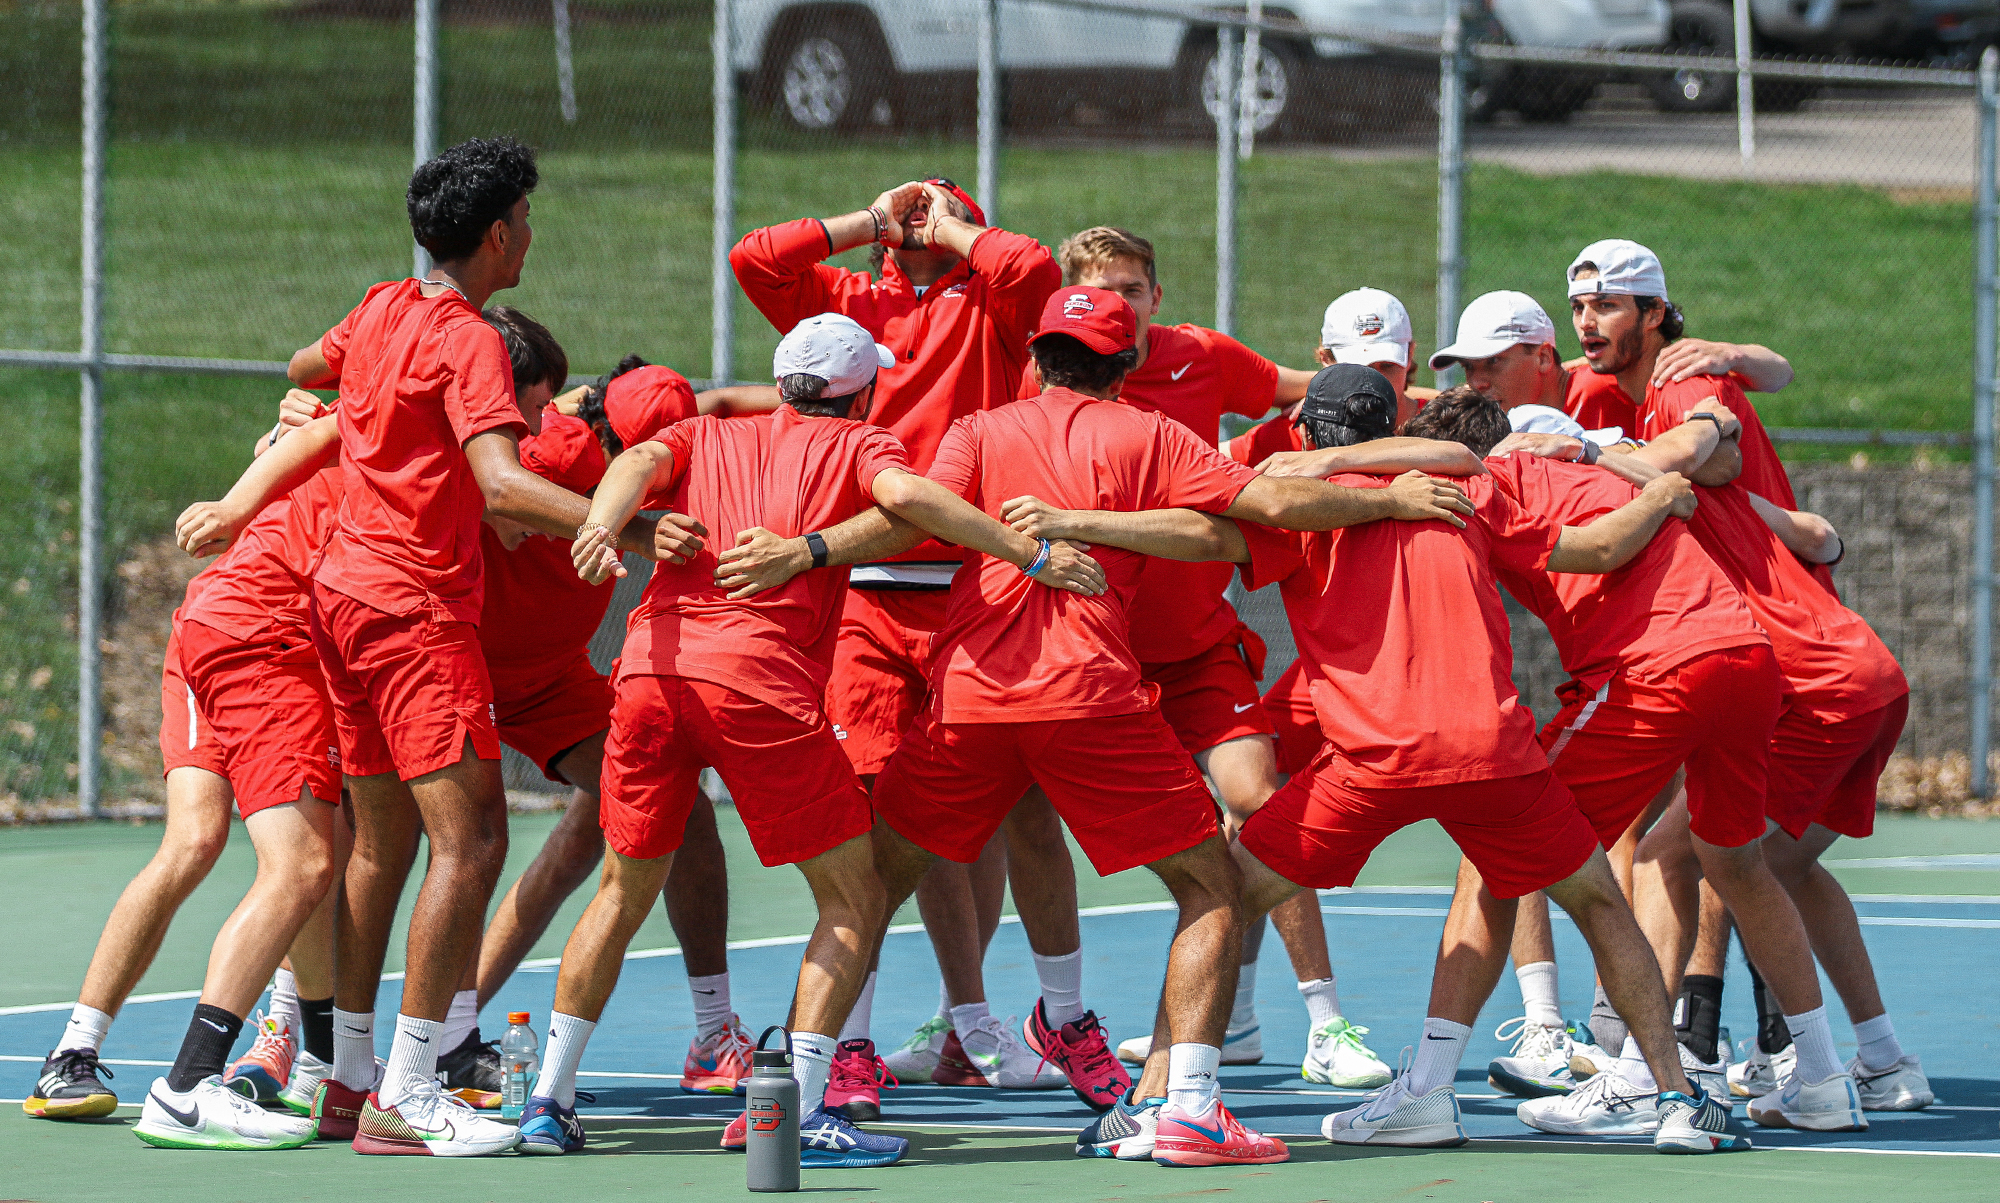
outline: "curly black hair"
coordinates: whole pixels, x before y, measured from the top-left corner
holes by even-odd
[[[1120,382],[1138,364],[1138,352],[1135,346],[1109,355],[1096,352],[1069,334],[1051,333],[1037,338],[1028,348],[1038,366],[1043,386],[1079,389],[1094,393],[1101,392]]]
[[[451,147],[415,170],[405,198],[415,240],[440,262],[451,262],[472,255],[494,222],[505,220],[514,205],[537,187],[539,179],[534,150],[510,138],[473,139]]]
[[[598,378],[587,390],[579,403],[576,416],[590,427],[596,435],[607,459],[616,458],[626,448],[609,421],[605,407],[608,384],[620,376],[634,370],[652,365],[635,353],[624,356],[612,372]]]

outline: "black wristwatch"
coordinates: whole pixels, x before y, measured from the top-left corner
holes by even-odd
[[[824,539],[818,531],[806,533],[804,539],[812,556],[812,567],[817,568],[827,567],[828,549]]]
[[[1690,412],[1684,417],[1684,422],[1690,422],[1696,420],[1706,420],[1715,424],[1718,434],[1720,434],[1722,424],[1719,416],[1709,412]]]

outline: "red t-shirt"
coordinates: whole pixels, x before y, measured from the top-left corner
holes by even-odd
[[[1640,414],[1638,406],[1623,389],[1615,375],[1600,374],[1584,366],[1569,371],[1563,408],[1588,431],[1617,427],[1635,437],[1639,437]]]
[[[1681,521],[1670,517],[1640,553],[1619,570],[1604,575],[1519,571],[1511,565],[1496,565],[1502,586],[1549,627],[1567,672],[1593,691],[1618,672],[1647,676],[1664,672],[1710,651],[1768,642],[1742,598]],[[1521,506],[1563,526],[1582,527],[1634,500],[1639,489],[1601,469],[1518,453],[1485,460],[1497,486]]]
[[[832,252],[824,224],[804,219],[750,232],[731,252],[731,266],[747,297],[781,334],[790,331],[800,320],[830,311],[847,315],[896,355],[896,366],[881,370],[868,423],[889,429],[903,445],[916,472],[927,471],[946,430],[957,418],[1011,401],[1027,360],[1027,343],[1049,295],[1060,285],[1061,272],[1046,248],[1031,238],[994,228],[980,235],[965,258],[920,295],[892,258],[885,260],[880,279],[820,262]],[[931,540],[897,559],[955,562],[963,558],[963,550]]]
[[[1722,376],[1698,376],[1664,386],[1649,386],[1640,414],[1639,436],[1649,441],[1684,423],[1686,411],[1711,396],[1727,407],[1741,420],[1742,471],[1736,482],[1783,509],[1797,509],[1794,492],[1785,469],[1753,405],[1746,396],[1739,375]]]
[[[293,491],[266,507],[238,536],[229,549],[199,579],[204,582],[198,597],[191,592],[181,614],[184,620],[199,621],[239,640],[309,639],[307,591],[316,562],[335,525],[344,483],[342,468],[336,464],[320,471]]]
[[[1300,655],[1310,661],[1310,691],[1322,730],[1342,763],[1342,778],[1366,789],[1423,786],[1522,776],[1547,769],[1532,714],[1519,700],[1513,682],[1509,624],[1494,573],[1502,565],[1524,574],[1541,572],[1560,535],[1560,523],[1519,506],[1487,476],[1457,480],[1477,509],[1463,530],[1441,520],[1421,522],[1377,521],[1330,532],[1295,533],[1242,524],[1253,558],[1244,571],[1247,588],[1278,582]],[[1391,477],[1344,473],[1332,482],[1355,487],[1386,487]]]
[[[1145,556],[1098,544],[1089,552],[1103,567],[1110,590],[1095,598],[1045,588],[1007,562],[980,555],[954,579],[932,678],[934,712],[945,723],[1021,723],[1137,713],[1154,708],[1156,693],[1143,685],[1130,641],[1136,585]],[[1125,511],[1183,507],[1215,512],[1227,509],[1255,474],[1221,456],[1182,426],[1155,414],[1058,389],[958,421],[942,442],[929,476],[991,515],[1007,500],[1029,494],[1061,508]]]
[[[1781,542],[1756,512],[1741,484],[1698,489],[1699,509],[1688,525],[1700,544],[1731,581],[1769,637],[1791,693],[1793,707],[1830,723],[1880,708],[1908,693],[1908,683],[1891,653],[1862,618],[1841,604]]]
[[[889,432],[849,419],[805,417],[784,405],[772,413],[726,419],[708,415],[675,424],[654,437],[673,453],[673,481],[647,501],[648,508],[667,508],[700,519],[711,532],[706,548],[683,565],[660,562],[630,620],[620,668],[621,675],[662,675],[704,680],[743,692],[807,722],[819,715],[847,587],[846,569],[814,570],[747,599],[731,600],[715,585],[716,549],[734,545],[735,533],[758,525],[788,538],[837,524],[873,505],[872,482],[885,468],[909,469],[903,448]]]
[[[1279,377],[1276,365],[1227,335],[1194,325],[1154,325],[1149,328],[1147,360],[1125,378],[1119,400],[1140,410],[1159,413],[1182,424],[1211,446],[1217,439],[1223,412],[1256,417],[1270,410]],[[1176,663],[1203,654],[1235,630],[1240,620],[1223,595],[1235,569],[1226,563],[1193,563],[1148,557],[1132,605],[1132,649],[1143,665]],[[1023,374],[1022,399],[1039,394],[1031,365]]]
[[[321,352],[339,384],[342,400],[337,409],[345,484],[338,525],[315,577],[318,582],[381,611],[401,615],[435,604],[450,620],[478,622],[483,578],[479,531],[486,503],[462,446],[476,435],[499,428],[527,432],[513,390],[511,362],[500,336],[463,297],[451,289],[426,300],[414,279],[377,284],[348,316],[320,339]]]
[[[1220,450],[1231,459],[1255,468],[1272,455],[1282,452],[1303,451],[1303,441],[1297,426],[1283,412],[1253,426],[1242,434],[1223,443]]]

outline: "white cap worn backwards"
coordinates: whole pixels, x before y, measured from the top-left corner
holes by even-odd
[[[780,341],[773,358],[774,379],[796,374],[808,374],[828,381],[823,395],[828,399],[856,394],[876,379],[878,370],[895,366],[894,352],[876,343],[864,328],[843,314],[827,313],[803,319]]]
[[[1606,294],[1658,297],[1663,300],[1668,299],[1663,268],[1657,256],[1645,246],[1626,239],[1605,239],[1586,246],[1567,271],[1569,297],[1601,293]],[[1585,272],[1584,278],[1579,278],[1579,271]]]
[[[1380,289],[1365,287],[1344,293],[1329,305],[1324,315],[1321,345],[1328,349],[1336,363],[1366,365],[1389,361],[1408,368],[1410,344],[1414,336],[1408,311],[1396,297]]]
[[[1547,406],[1527,404],[1513,407],[1506,411],[1511,429],[1517,432],[1541,432],[1586,439],[1602,447],[1620,442],[1624,436],[1622,428],[1615,427],[1592,431],[1586,430],[1572,417],[1560,410]]]
[[[1456,341],[1431,356],[1429,363],[1434,371],[1461,360],[1490,358],[1517,344],[1538,345],[1555,343],[1554,326],[1544,310],[1533,298],[1516,291],[1496,291],[1479,296],[1465,308],[1459,321]]]

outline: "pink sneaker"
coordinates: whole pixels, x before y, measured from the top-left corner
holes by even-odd
[[[1152,1160],[1161,1165],[1184,1167],[1236,1164],[1266,1164],[1286,1162],[1290,1154],[1284,1142],[1247,1128],[1218,1100],[1205,1115],[1182,1111],[1170,1102],[1161,1109]]]
[[[731,1152],[745,1152],[747,1148],[747,1111],[736,1115],[726,1127],[719,1143],[723,1150]]]
[[[738,1018],[732,1014],[727,1024],[705,1040],[691,1042],[684,1066],[680,1087],[686,1093],[741,1094],[741,1082],[751,1074],[749,1055],[754,1046]]]
[[[1110,1050],[1100,1023],[1093,1011],[1053,1029],[1048,1022],[1042,1001],[1038,1000],[1023,1028],[1024,1042],[1048,1063],[1063,1071],[1078,1099],[1098,1113],[1107,1112],[1132,1090],[1131,1078]]]
[[[840,1042],[833,1062],[823,1105],[826,1110],[839,1112],[855,1123],[874,1121],[881,1117],[880,1092],[883,1087],[893,1088],[900,1084],[878,1055],[871,1040],[858,1039]]]

